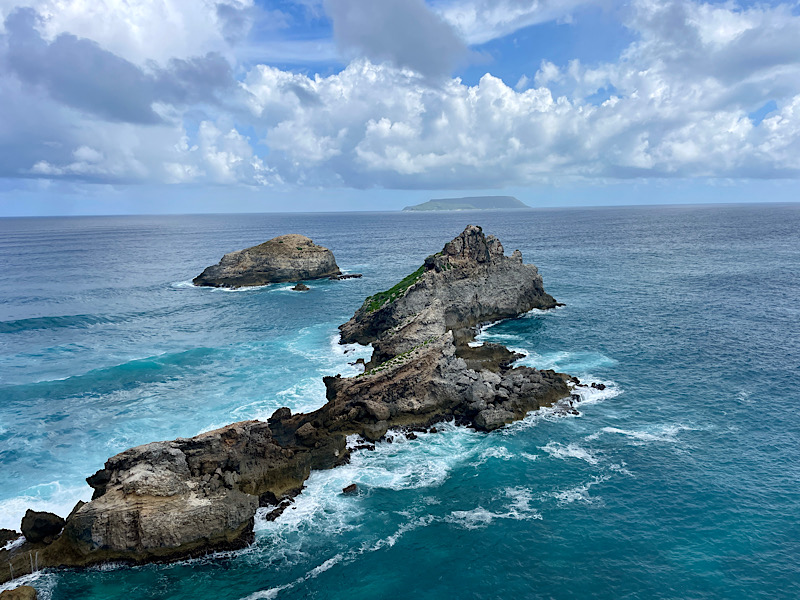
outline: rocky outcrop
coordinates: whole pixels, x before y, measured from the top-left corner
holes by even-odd
[[[341,275],[332,252],[326,248],[315,244],[307,237],[295,233],[277,237],[256,246],[224,255],[218,264],[207,268],[193,280],[194,286],[235,287],[255,286],[281,282],[337,277]]]
[[[500,242],[472,225],[435,255],[428,257],[420,269],[389,290],[368,298],[352,319],[341,327],[343,342],[373,343],[374,352],[363,373],[351,378],[325,377],[327,403],[314,412],[294,414],[287,408],[278,409],[267,422],[245,421],[187,439],[152,443],[122,452],[108,460],[103,468],[86,480],[95,491],[91,502],[77,505],[68,518],[62,534],[50,544],[28,542],[9,551],[0,551],[0,564],[8,562],[10,573],[20,575],[35,567],[84,566],[110,561],[137,563],[170,560],[244,546],[252,540],[254,516],[259,506],[272,506],[269,518],[276,518],[299,491],[312,470],[336,467],[350,459],[345,437],[354,433],[364,438],[363,449],[384,438],[389,428],[420,430],[447,419],[483,431],[493,431],[533,410],[569,396],[568,383],[580,383],[564,374],[512,365],[520,356],[497,344],[473,345],[476,324],[518,315],[532,308],[551,308],[557,303],[545,292],[536,267],[523,264],[519,251],[506,258]],[[0,568],[0,581],[9,578]]]
[[[35,588],[28,586],[21,586],[11,590],[0,592],[0,600],[36,600],[38,596]]]
[[[65,524],[65,520],[57,515],[47,512],[39,512],[27,510],[21,522],[21,530],[27,541],[34,543],[42,542],[46,544],[52,542],[62,530]]]
[[[21,537],[19,533],[12,530],[2,528],[4,529],[0,529],[0,550],[9,543],[15,541]]]
[[[0,581],[46,567],[80,567],[111,561],[135,564],[176,559],[243,547],[253,541],[254,514],[260,506],[277,506],[297,493],[313,469],[332,468],[348,459],[344,435],[331,434],[309,444],[302,434],[292,435],[290,443],[282,443],[273,436],[270,423],[245,421],[187,439],[152,443],[127,450],[109,459],[102,469],[86,480],[95,491],[91,502],[79,504],[67,518],[63,533],[51,543],[31,539],[13,551],[0,551],[0,564],[8,563],[7,573],[0,569]],[[292,414],[284,409],[276,413],[279,418]]]
[[[330,436],[316,448],[298,444],[282,444],[274,438],[269,423],[248,420],[188,439],[154,443],[134,448],[109,459],[104,468],[88,480],[96,492],[93,500],[76,511],[69,520],[63,536],[80,555],[87,557],[99,551],[118,560],[139,562],[239,547],[252,541],[253,518],[259,506],[277,503],[300,487],[312,468],[331,468],[346,458],[345,437]]]
[[[472,336],[471,329],[478,324],[518,316],[535,308],[548,309],[559,305],[545,290],[536,266],[523,263],[521,253],[517,250],[509,257],[505,256],[502,244],[493,236],[485,236],[479,226],[468,226],[460,235],[445,245],[442,251],[427,258],[420,268],[391,289],[369,297],[350,320],[340,327],[342,343],[374,344],[373,365],[403,352],[429,338],[451,330],[459,341]]]

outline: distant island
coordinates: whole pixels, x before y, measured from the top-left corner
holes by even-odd
[[[432,199],[426,202],[419,204],[405,207],[402,211],[472,210],[507,209],[527,209],[532,208],[512,196],[480,196],[474,197]]]

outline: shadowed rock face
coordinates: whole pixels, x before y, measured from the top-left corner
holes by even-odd
[[[224,255],[219,263],[207,268],[193,280],[194,285],[217,287],[239,287],[263,285],[273,283],[324,278],[341,275],[332,252],[326,248],[315,244],[307,237],[295,233],[275,238],[256,246]]]
[[[54,514],[46,512],[39,512],[28,510],[22,520],[21,525],[21,530],[26,539],[31,542],[51,542],[60,533],[63,528],[65,523],[64,519]]]
[[[293,415],[289,408],[280,408],[267,422],[245,421],[187,439],[152,443],[128,450],[109,459],[103,468],[86,480],[96,490],[91,503],[79,503],[67,519],[63,532],[53,543],[26,543],[11,551],[0,550],[0,560],[17,576],[31,571],[30,553],[37,553],[39,567],[86,566],[108,561],[145,562],[173,560],[217,550],[240,548],[252,541],[254,516],[258,506],[276,505],[275,516],[299,490],[312,470],[336,467],[350,459],[345,436],[357,433],[372,442],[379,441],[390,427],[417,428],[448,420],[489,432],[569,395],[566,374],[512,366],[518,355],[497,344],[472,345],[475,324],[517,316],[530,309],[556,307],[555,299],[545,293],[536,266],[523,264],[519,251],[507,258],[499,241],[471,225],[441,251],[427,258],[423,267],[389,291],[368,298],[352,319],[340,327],[343,342],[373,343],[374,352],[363,373],[353,378],[325,377],[327,403],[315,412]],[[10,577],[0,569],[0,583]]]
[[[7,544],[16,540],[20,537],[19,533],[9,529],[0,529],[0,548],[2,548]]]

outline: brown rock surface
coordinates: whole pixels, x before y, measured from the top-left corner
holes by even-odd
[[[0,600],[36,600],[38,596],[35,588],[28,586],[21,586],[14,589],[0,592]]]

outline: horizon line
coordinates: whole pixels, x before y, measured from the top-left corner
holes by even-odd
[[[37,215],[0,215],[0,219],[68,218],[103,217],[213,216],[248,215],[263,215],[314,214],[318,215],[335,214],[371,214],[380,213],[384,214],[395,213],[418,214],[441,213],[463,213],[512,212],[530,210],[564,210],[587,209],[634,208],[702,207],[789,205],[800,204],[800,199],[792,201],[733,201],[717,202],[711,201],[699,202],[641,203],[615,204],[588,204],[572,205],[530,206],[523,208],[464,209],[444,210],[407,211],[403,209],[369,210],[341,210],[275,211],[196,212],[121,213],[80,213]]]

